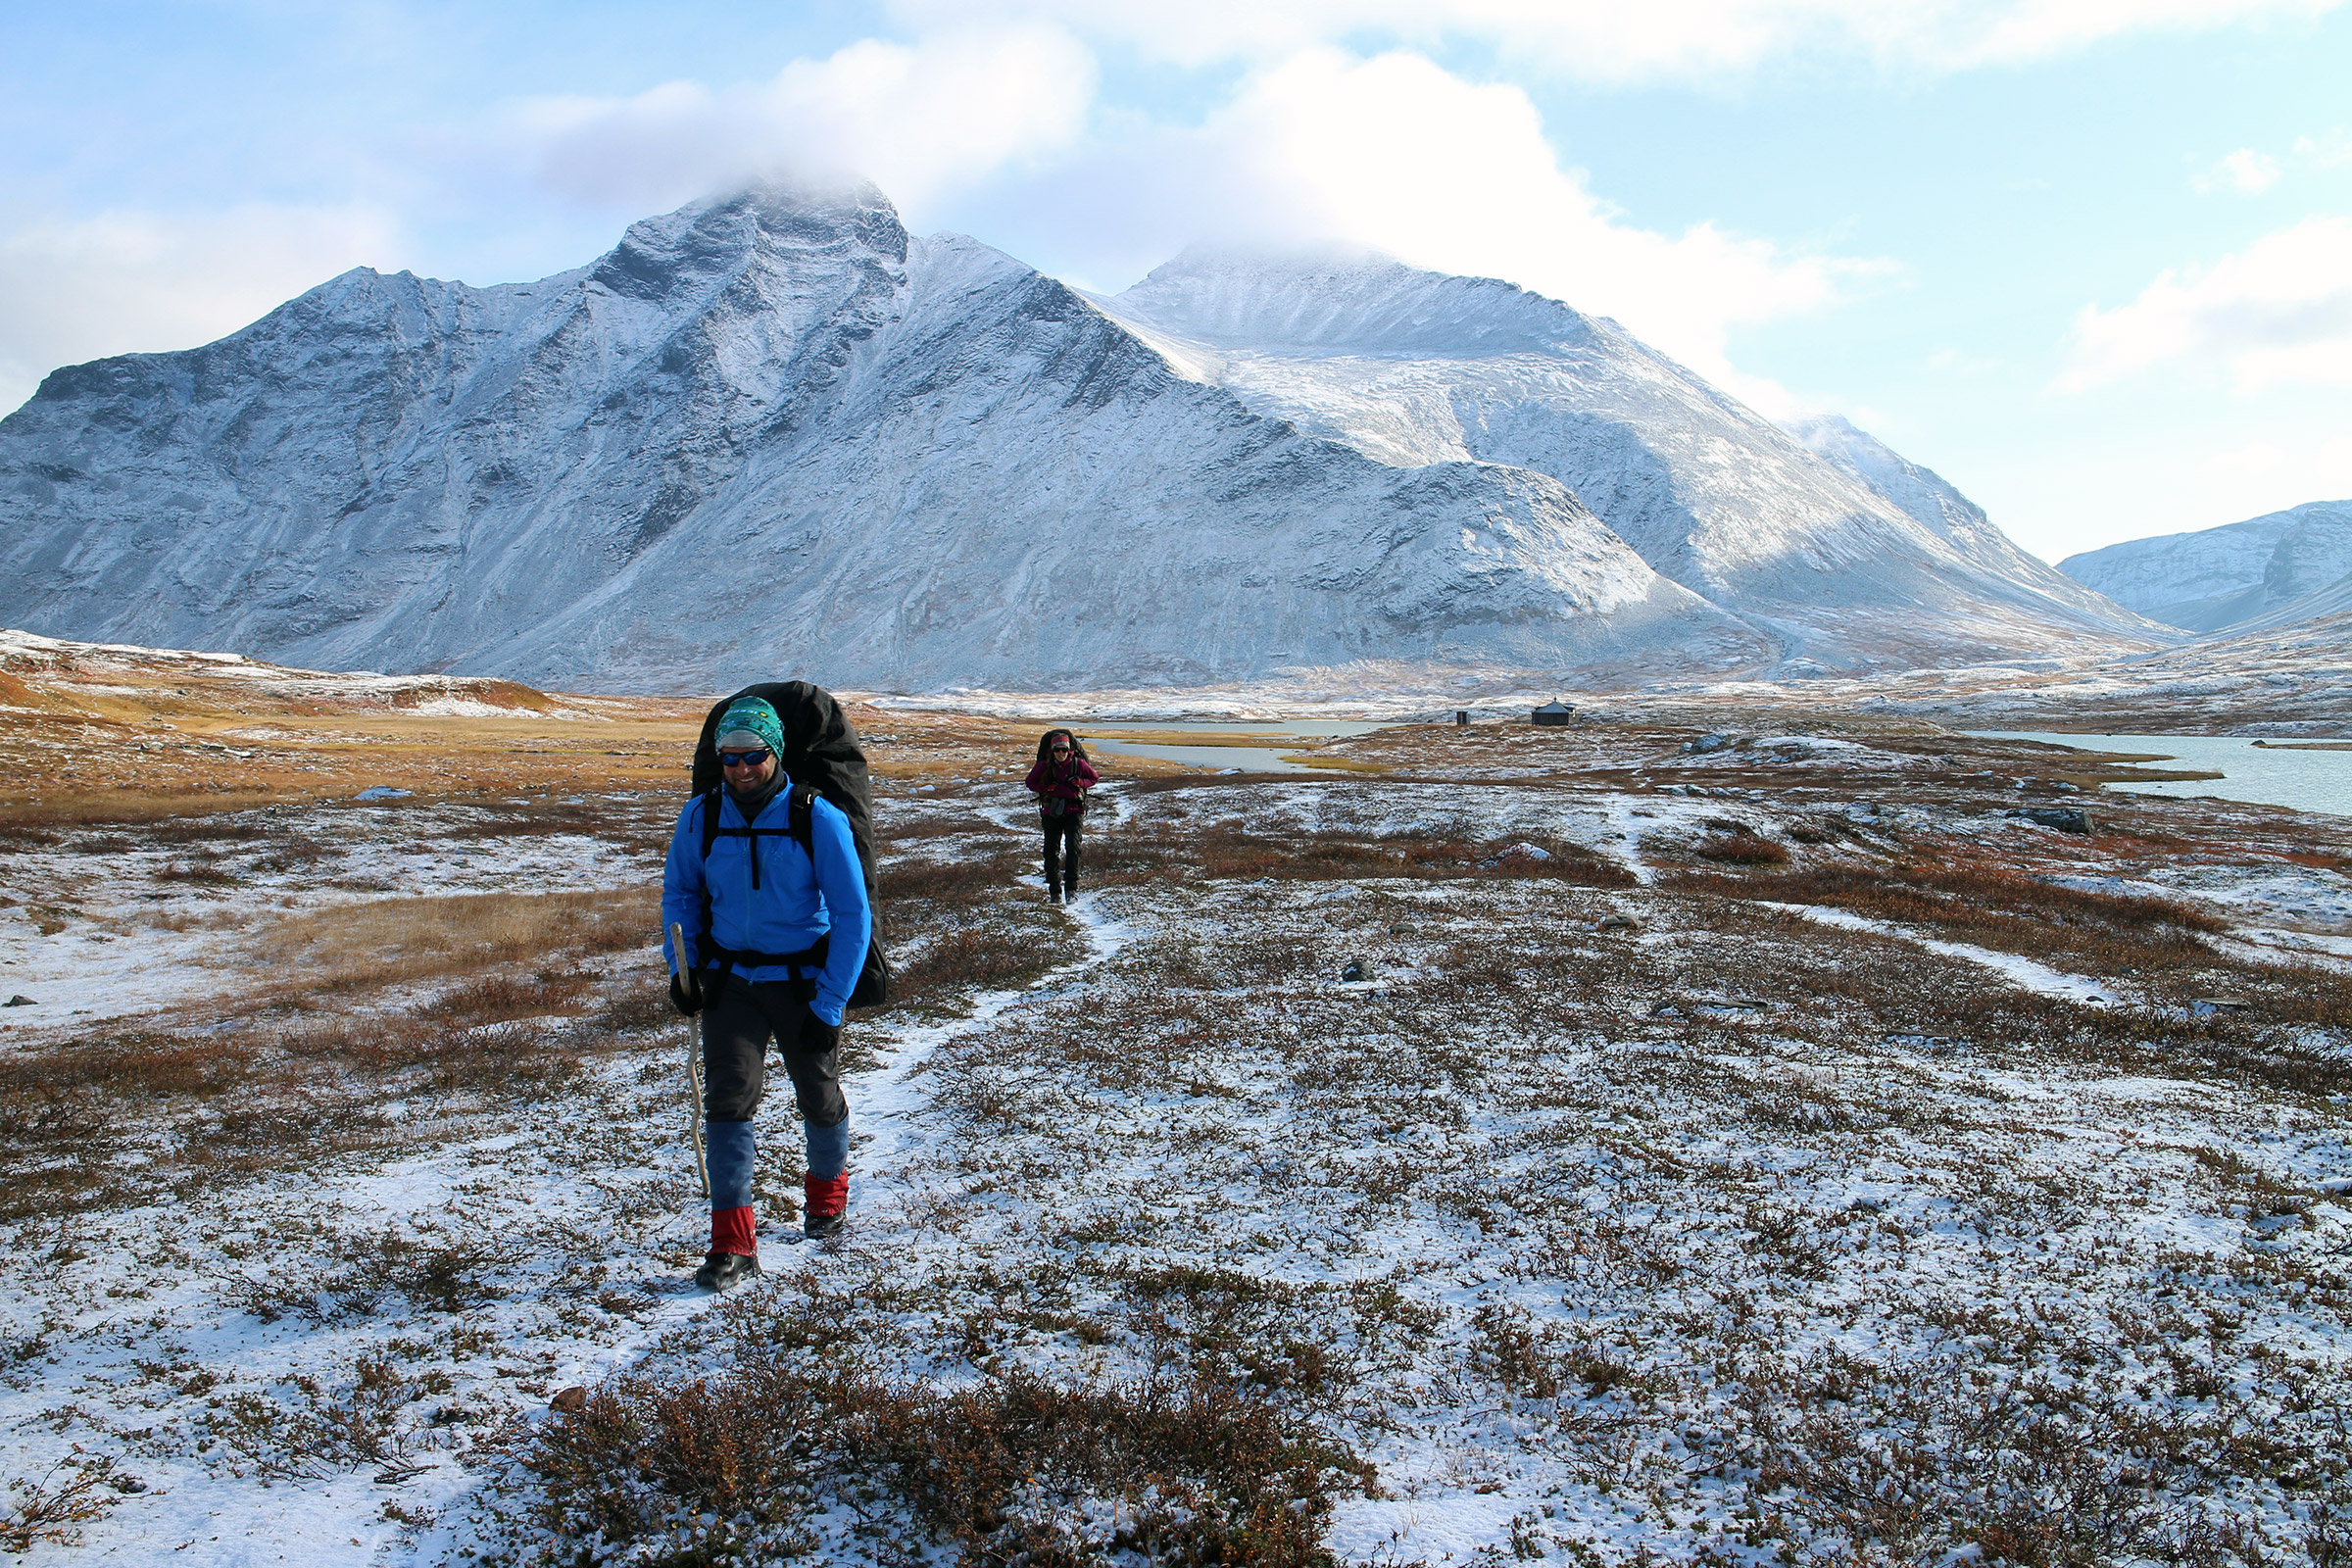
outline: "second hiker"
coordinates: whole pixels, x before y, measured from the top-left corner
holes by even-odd
[[[767,1042],[777,1042],[804,1122],[807,1154],[805,1235],[817,1240],[840,1230],[847,1199],[848,1109],[839,1075],[838,1046],[845,1006],[858,979],[871,930],[871,910],[850,820],[838,808],[808,790],[806,821],[798,819],[793,783],[783,770],[784,729],[775,708],[750,696],[731,703],[714,729],[724,787],[694,798],[680,814],[665,863],[662,929],[682,926],[689,952],[676,956],[692,983],[671,982],[680,1011],[701,1009],[711,1244],[696,1283],[718,1290],[759,1269],[753,1192],[753,1118],[762,1099]]]
[[[1078,883],[1082,821],[1087,792],[1101,781],[1071,730],[1058,728],[1048,731],[1039,742],[1036,761],[1026,778],[1026,787],[1038,796],[1044,834],[1044,873],[1050,899],[1059,904],[1075,897]]]

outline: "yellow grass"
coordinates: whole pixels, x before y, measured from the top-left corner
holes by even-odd
[[[498,963],[553,957],[587,951],[615,951],[655,940],[659,921],[659,891],[652,885],[598,892],[435,896],[388,899],[289,916],[256,935],[252,948],[255,958],[282,977],[317,985],[379,984],[470,972]]]

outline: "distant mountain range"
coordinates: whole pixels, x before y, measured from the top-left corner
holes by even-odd
[[[2352,500],[2311,503],[2281,512],[2199,531],[2133,540],[2070,557],[2059,564],[2064,573],[2150,618],[2198,633],[2260,631],[2352,609]]]
[[[864,689],[1075,688],[1258,678],[1313,666],[1380,666],[1401,683],[1506,670],[1593,684],[1749,671],[1787,676],[2160,646],[2178,637],[2020,553],[1963,496],[1840,420],[1786,432],[1603,320],[1509,285],[1370,260],[1187,255],[1115,298],[1090,297],[964,236],[910,237],[880,193],[760,189],[638,222],[597,263],[536,282],[487,288],[354,270],[211,346],[62,368],[0,426],[0,622],[68,638],[227,649],[316,667],[443,670],[611,690],[701,689],[778,671]]]

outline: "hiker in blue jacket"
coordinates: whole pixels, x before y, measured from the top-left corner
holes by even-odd
[[[666,858],[662,905],[665,956],[672,957],[672,1000],[682,1013],[701,1013],[712,1240],[695,1282],[718,1291],[759,1270],[753,1193],[753,1119],[762,1097],[767,1043],[777,1041],[805,1126],[807,1152],[804,1234],[813,1241],[839,1232],[847,1199],[848,1110],[839,1076],[838,1046],[845,1005],[859,974],[872,922],[862,871],[847,815],[820,796],[810,799],[806,851],[793,830],[790,780],[782,769],[783,726],[775,710],[763,700],[744,697],[729,705],[714,732],[724,787],[689,803],[680,815]],[[720,817],[706,859],[704,815],[714,801]],[[674,924],[685,934],[687,953],[670,956],[668,932]]]

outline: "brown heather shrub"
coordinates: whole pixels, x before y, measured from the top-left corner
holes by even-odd
[[[1778,866],[1787,864],[1791,857],[1786,847],[1768,839],[1745,833],[1718,833],[1701,840],[1691,852],[1701,858],[1722,863]]]
[[[174,882],[203,887],[225,887],[238,885],[243,878],[215,864],[200,860],[192,863],[184,862],[172,864],[154,873],[157,881]]]
[[[1188,848],[1198,875],[1217,879],[1352,880],[1362,878],[1404,877],[1425,880],[1491,878],[1540,878],[1594,887],[1631,887],[1636,879],[1622,866],[1574,844],[1543,837],[1520,837],[1481,842],[1418,835],[1377,839],[1353,839],[1332,834],[1306,836],[1262,834],[1221,824],[1197,834]],[[1523,843],[1544,850],[1547,858],[1511,853]],[[1187,855],[1181,850],[1169,858],[1181,866]]]
[[[2064,959],[2082,971],[2132,977],[2154,998],[2172,993],[2177,1005],[2202,991],[2258,982],[2255,969],[2229,959],[2201,940],[2198,934],[2222,930],[2225,922],[2174,901],[2052,886],[2006,866],[1969,860],[1938,862],[1916,859],[1892,865],[1814,864],[1782,873],[1739,876],[1693,871],[1671,877],[1668,885],[1680,891],[1726,898],[1833,906],[2003,951]]]
[[[2341,1427],[2315,1443],[2311,1423],[2289,1433],[2247,1415],[2247,1395],[2218,1384],[2201,1403],[2163,1404],[2121,1373],[2112,1350],[2093,1347],[2062,1375],[1974,1376],[1949,1363],[1874,1365],[1833,1349],[1749,1373],[1736,1389],[1735,1419],[1744,1438],[1740,1463],[1754,1466],[1748,1522],[1735,1534],[1749,1546],[1778,1547],[1783,1560],[1819,1563],[1948,1561],[1966,1547],[1977,1560],[2047,1568],[2099,1568],[2124,1561],[2209,1565],[2280,1561],[2261,1537],[2202,1505],[2231,1482],[2280,1483],[2318,1501],[2306,1543],[2314,1542],[2345,1500]],[[2281,1355],[2255,1374],[2264,1394],[2298,1411],[2336,1403],[2317,1374]]]
[[[899,820],[897,813],[892,813],[891,819],[877,825],[877,838],[886,838],[892,847],[906,843],[955,837],[979,832],[994,832],[994,824],[966,816],[928,816],[912,820]]]
[[[476,1096],[493,1100],[544,1096],[576,1079],[582,1071],[576,1039],[511,1020],[462,1028],[414,1015],[323,1019],[280,1034],[278,1045],[289,1058],[348,1070],[373,1080],[412,1073],[420,1079],[406,1087],[418,1094]]]
[[[1070,956],[1062,950],[1074,939],[1039,930],[993,924],[966,923],[951,928],[926,945],[893,976],[892,1004],[921,1004],[954,990],[1000,988],[1035,980]]]
[[[2117,895],[2052,885],[2008,866],[1981,860],[1955,859],[1933,861],[1915,859],[1892,866],[1832,865],[1813,867],[1755,886],[1770,888],[1769,896],[1784,901],[1869,906],[1887,905],[1946,917],[1970,910],[1995,910],[2042,920],[2079,920],[2132,929],[2168,925],[2204,934],[2226,930],[2226,922],[2176,901],[2151,897]]]
[[[578,1012],[575,1001],[594,979],[584,974],[562,975],[543,972],[533,977],[499,973],[453,988],[415,1011],[417,1015],[451,1027],[463,1028],[514,1020]]]
[[[122,1500],[122,1494],[144,1490],[135,1478],[121,1472],[113,1458],[88,1454],[76,1444],[69,1456],[59,1460],[41,1478],[17,1477],[0,1494],[0,1552],[26,1553],[42,1543],[70,1546],[79,1544],[81,1526],[98,1520]]]
[[[144,837],[151,843],[172,844],[217,841],[250,842],[270,837],[272,829],[261,824],[229,817],[189,816],[172,818],[152,824],[145,829]]]
[[[616,837],[632,828],[662,828],[662,846],[666,849],[668,828],[673,827],[678,801],[669,797],[584,801],[576,804],[564,801],[532,802],[526,805],[480,806],[472,808],[472,813],[435,828],[437,838],[453,842],[513,837],[572,835]]]
[[[1130,886],[1179,874],[1190,869],[1187,859],[1146,842],[1135,832],[1090,834],[1085,843],[1082,861],[1085,879],[1090,887]]]
[[[608,1031],[627,1033],[658,1029],[681,1020],[668,1000],[665,978],[656,977],[623,986],[611,994],[603,1006],[592,1015],[596,1026]]]
[[[185,1037],[139,1031],[94,1038],[53,1051],[0,1056],[0,1146],[22,1153],[72,1143],[89,1128],[123,1114],[137,1115],[146,1103],[165,1098],[206,1100],[243,1088],[254,1071],[259,1054],[254,1044],[234,1036]]]
[[[881,866],[877,879],[878,897],[886,906],[910,902],[969,905],[1014,886],[1014,879],[1031,866],[1027,858],[1000,853],[982,858],[940,861],[903,859]]]
[[[802,1523],[845,1493],[889,1499],[913,1526],[975,1568],[1067,1568],[1146,1557],[1162,1564],[1244,1564],[1295,1568],[1330,1561],[1321,1544],[1338,1487],[1370,1485],[1370,1468],[1258,1398],[1217,1381],[1165,1377],[1119,1385],[1059,1386],[1018,1371],[947,1395],[924,1385],[889,1383],[841,1352],[815,1357],[790,1348],[752,1352],[726,1377],[676,1383],[625,1375],[593,1392],[579,1414],[512,1431],[509,1530],[516,1560],[564,1561],[570,1544],[661,1544],[667,1561],[713,1561],[818,1546]],[[1115,1505],[1115,1521],[1073,1528],[1087,1503]]]

